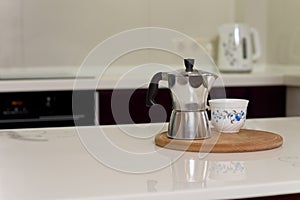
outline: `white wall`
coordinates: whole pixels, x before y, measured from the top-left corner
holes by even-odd
[[[25,66],[47,66],[80,65],[83,60],[90,50],[100,42],[113,35],[125,30],[139,27],[152,26],[156,26],[174,29],[182,32],[194,37],[214,37],[217,33],[217,28],[220,24],[234,21],[234,0],[185,0],[187,1],[178,0],[72,0],[0,0],[0,24],[1,29],[0,38],[0,67]],[[143,60],[146,56],[142,53],[134,57]]]
[[[258,29],[261,37],[262,51],[262,56],[259,62],[279,63],[300,65],[300,0],[294,0],[184,0],[74,0],[0,0],[0,67],[29,66],[77,66],[81,64],[88,52],[100,42],[113,35],[122,31],[138,27],[155,26],[174,29],[196,38],[208,39],[216,37],[218,26],[224,23],[237,22],[246,23]],[[130,56],[125,62],[129,63],[138,58],[142,63],[149,58],[149,52],[141,52]],[[153,59],[162,59],[160,53],[151,52]]]
[[[268,34],[269,38],[268,43],[268,62],[273,63],[291,64],[296,65],[300,65],[300,4],[300,0],[269,0],[268,3]]]
[[[18,65],[23,65],[23,42],[22,33],[23,35],[22,28],[21,15],[22,11],[21,4],[21,0],[13,0],[15,1],[7,0],[0,0],[0,67],[6,67]]]

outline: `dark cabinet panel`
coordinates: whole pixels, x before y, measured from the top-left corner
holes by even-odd
[[[100,114],[99,119],[100,125],[117,124],[143,123],[156,122],[169,121],[169,117],[171,113],[172,107],[171,98],[170,93],[168,89],[160,89],[157,94],[156,98],[158,105],[150,108],[146,106],[146,99],[147,89],[139,89],[135,90],[127,89],[120,89],[118,90],[99,90],[99,102]]]
[[[225,88],[226,98],[237,98],[248,99],[249,103],[247,111],[247,118],[251,118],[274,117],[285,117],[286,93],[286,86],[261,86],[259,87],[229,87]],[[224,88],[213,88],[211,92],[212,94],[212,98],[224,98]]]
[[[144,123],[155,122],[161,122],[168,121],[172,110],[172,101],[169,89],[164,88],[159,90],[156,100],[160,106],[151,107],[151,108],[146,107],[145,102],[147,91],[147,89],[140,89],[134,90],[129,89],[107,90],[99,90],[99,101],[100,112],[99,120],[101,125],[116,124]],[[241,98],[249,100],[247,118],[272,117],[285,117],[285,98],[286,90],[285,86],[264,86],[262,87],[234,87],[220,88],[216,87],[212,89],[209,98]]]

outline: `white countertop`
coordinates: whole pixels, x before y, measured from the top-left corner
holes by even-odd
[[[143,88],[147,88],[152,76],[159,71],[171,71],[180,67],[178,67],[173,69],[169,67],[158,64],[147,64],[135,67],[123,66],[112,66],[105,69],[98,67],[87,67],[83,68],[73,67],[51,67],[32,68],[6,69],[0,72],[0,92],[26,91],[65,90],[70,90],[74,89],[81,90],[112,89],[116,88],[123,89],[134,88],[132,89]],[[300,66],[268,65],[256,65],[251,73],[220,73],[219,77],[214,86],[270,86],[275,85],[300,86]]]
[[[212,153],[208,154],[190,153],[159,148],[154,145],[154,136],[159,132],[166,129],[166,124],[150,124],[91,127],[82,127],[0,130],[0,199],[155,199],[203,199],[226,199],[296,193],[300,193],[300,140],[299,127],[300,117],[292,118],[251,119],[246,122],[246,127],[249,128],[276,132],[285,139],[282,147],[266,151],[243,153]]]

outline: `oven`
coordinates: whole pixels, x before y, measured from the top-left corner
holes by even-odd
[[[98,119],[98,110],[97,106],[98,98],[96,91],[84,90],[73,91],[70,90],[66,91],[46,91],[4,92],[0,93],[0,129],[21,128],[53,127],[72,126],[80,126],[93,125],[97,124]]]

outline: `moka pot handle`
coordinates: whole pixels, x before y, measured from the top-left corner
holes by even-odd
[[[155,98],[157,94],[159,85],[159,81],[163,80],[163,72],[159,72],[155,74],[152,78],[148,88],[146,100],[146,106],[150,107],[156,104],[155,99]]]

